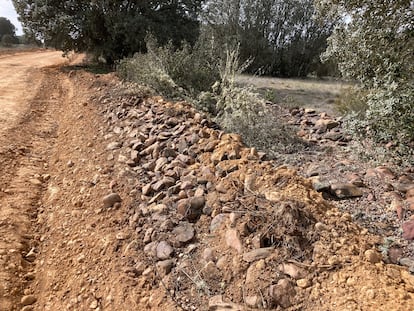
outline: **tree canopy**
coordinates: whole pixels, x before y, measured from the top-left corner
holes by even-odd
[[[103,56],[109,63],[137,52],[145,51],[145,38],[149,31],[155,36],[160,44],[164,44],[171,40],[176,46],[180,45],[182,41],[195,42],[199,31],[197,16],[201,6],[202,0],[155,0],[145,1],[123,0],[104,0],[100,1],[80,0],[13,0],[15,7],[26,30],[32,33],[39,39],[44,40],[45,44],[65,51],[89,52],[97,56]]]
[[[16,27],[12,24],[10,20],[4,17],[0,17],[0,43],[4,46],[10,46],[15,43],[18,43],[18,39],[15,34],[16,30]]]
[[[307,76],[319,63],[319,56],[326,48],[326,40],[333,30],[333,23],[329,21],[318,22],[314,19],[315,11],[313,0],[212,0],[206,2],[203,20],[208,26],[215,37],[228,42],[233,41],[240,43],[240,51],[242,59],[253,58],[253,62],[249,69],[252,72],[280,76]]]
[[[15,36],[16,28],[11,22],[10,20],[4,17],[0,17],[0,38],[4,36],[5,35],[9,35],[13,37]]]

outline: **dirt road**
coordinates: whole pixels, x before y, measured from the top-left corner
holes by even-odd
[[[39,92],[46,75],[42,68],[48,66],[61,64],[66,61],[60,52],[50,51],[6,56],[0,58],[0,166],[1,170],[0,185],[0,310],[9,310],[14,308],[17,304],[16,300],[22,291],[26,280],[22,280],[21,275],[29,268],[30,260],[23,260],[22,256],[27,255],[31,248],[31,216],[34,212],[39,195],[39,180],[35,178],[43,169],[42,154],[44,146],[38,145],[35,138],[43,130],[44,124],[40,121],[44,102],[35,103],[34,98]]]
[[[103,216],[99,211],[103,197],[110,192],[109,186],[115,172],[106,166],[104,121],[95,107],[87,101],[100,87],[93,74],[89,74],[75,67],[60,66],[68,61],[61,57],[61,52],[35,52],[0,57],[0,307],[0,311],[29,310],[82,310],[110,304],[109,310],[128,310],[134,307],[134,290],[125,289],[131,286],[121,269],[126,266],[125,258],[120,258],[118,251],[114,246],[120,238],[119,231],[125,216],[120,210]],[[120,194],[127,196],[121,189]]]
[[[28,102],[35,94],[42,80],[41,75],[39,75],[39,69],[43,67],[62,63],[66,61],[62,56],[62,52],[51,51],[49,52],[27,53],[0,58],[0,137],[8,129],[12,127],[16,124],[18,118],[21,117],[28,108]]]

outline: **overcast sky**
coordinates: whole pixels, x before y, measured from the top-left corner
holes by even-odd
[[[19,35],[23,34],[21,25],[17,18],[17,14],[15,10],[11,0],[0,0],[0,17],[5,17],[11,21],[13,25],[17,28],[16,34]]]

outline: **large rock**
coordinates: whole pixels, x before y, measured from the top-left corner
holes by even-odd
[[[156,255],[158,259],[164,260],[169,259],[172,255],[174,251],[170,244],[169,243],[165,241],[162,241],[157,245],[156,250]]]
[[[331,185],[331,191],[337,198],[342,199],[348,198],[361,197],[363,194],[362,190],[354,185],[350,183],[335,183]]]
[[[116,204],[114,203],[118,203],[122,202],[122,200],[118,193],[111,193],[103,198],[104,209],[105,208],[109,208],[114,206]]]
[[[173,237],[175,241],[180,245],[178,246],[182,246],[189,242],[194,238],[195,232],[194,228],[193,227],[190,223],[186,222],[182,222],[172,231]]]

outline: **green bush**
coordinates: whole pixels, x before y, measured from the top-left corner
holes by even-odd
[[[413,78],[414,66],[414,24],[412,20],[412,2],[401,0],[388,2],[363,0],[359,1],[331,0],[316,1],[321,17],[331,16],[342,17],[342,23],[338,23],[332,35],[328,40],[329,46],[323,58],[337,60],[339,68],[344,76],[358,82],[362,92],[358,93],[366,104],[366,109],[361,113],[352,113],[348,116],[346,127],[363,142],[368,138],[382,147],[388,145],[398,146],[389,150],[396,156],[402,157],[409,161],[413,162],[414,124],[414,82]],[[343,16],[349,16],[348,20],[343,19]]]
[[[183,43],[181,49],[176,49],[171,43],[159,48],[156,40],[152,36],[148,36],[146,40],[147,48],[148,52],[144,54],[140,53],[134,55],[134,57],[122,60],[119,64],[118,71],[121,77],[129,81],[146,84],[165,96],[174,98],[179,97],[187,97],[196,98],[201,92],[210,91],[212,86],[219,78],[219,62],[213,54],[206,39],[201,37],[196,44],[192,48],[188,43]]]

